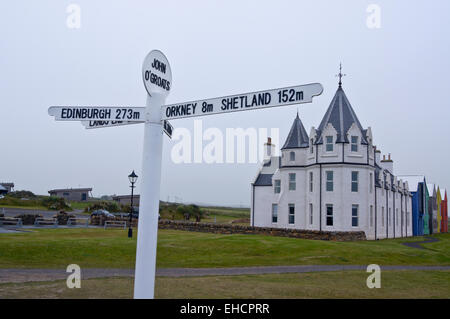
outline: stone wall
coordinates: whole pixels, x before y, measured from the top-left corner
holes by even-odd
[[[290,229],[273,228],[259,227],[245,226],[226,224],[221,224],[201,223],[180,221],[164,220],[159,220],[159,229],[168,229],[189,231],[206,232],[221,234],[254,234],[308,239],[342,241],[346,241],[367,240],[364,231],[346,232],[335,232],[306,230]]]

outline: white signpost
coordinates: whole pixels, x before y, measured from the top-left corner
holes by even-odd
[[[87,129],[92,129],[110,127],[122,126],[126,125],[144,123],[144,121],[137,122],[121,121],[81,121],[82,125]]]
[[[313,83],[304,85],[254,92],[202,100],[166,105],[162,107],[162,119],[175,119],[231,112],[251,110],[272,107],[312,102],[313,97],[321,94],[323,90],[322,84],[317,83]]]
[[[100,106],[96,107],[88,106],[53,106],[48,109],[48,114],[55,117],[55,120],[60,121],[119,121],[140,122],[144,122],[146,107],[110,107]]]
[[[172,77],[170,65],[163,53],[157,50],[152,50],[143,61],[142,75],[147,94],[146,107],[105,107],[63,106],[54,106],[49,108],[48,113],[58,121],[80,121],[87,129],[144,123],[143,156],[141,178],[140,217],[139,215],[135,275],[134,298],[154,298],[154,291],[158,222],[162,153],[162,131],[171,138],[173,127],[167,120],[248,110],[312,102],[312,98],[321,94],[323,90],[322,84],[316,83],[290,87],[196,101],[165,105],[165,100],[172,87]]]

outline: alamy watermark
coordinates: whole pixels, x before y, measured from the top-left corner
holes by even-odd
[[[80,5],[72,3],[73,4],[69,4],[66,8],[66,13],[68,14],[66,20],[66,24],[67,28],[72,29],[80,29],[81,27],[81,9]]]
[[[367,7],[366,11],[368,15],[366,19],[366,26],[370,29],[377,29],[381,28],[381,7],[377,4],[371,4]]]
[[[203,124],[202,120],[194,120],[194,124],[193,135],[188,128],[175,128],[172,138],[176,143],[171,150],[171,158],[173,162],[177,164],[186,163],[195,163],[218,164],[225,163],[229,164],[238,163],[255,163],[271,156],[279,156],[279,128],[271,128],[269,133],[269,128],[226,128],[224,133],[220,128],[211,127],[203,130]],[[270,135],[271,141],[268,146],[267,140]]]
[[[66,280],[66,284],[69,289],[77,288],[81,288],[81,269],[79,265],[75,264],[71,264],[67,266],[66,272],[70,274]]]
[[[367,268],[366,272],[371,273],[368,277],[366,281],[366,284],[369,289],[377,288],[381,288],[381,269],[379,265],[375,264],[371,264],[367,266]]]

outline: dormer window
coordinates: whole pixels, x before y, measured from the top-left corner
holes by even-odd
[[[310,153],[312,154],[314,151],[313,147],[314,143],[313,145],[313,139],[311,139],[310,142]]]
[[[290,154],[290,161],[295,161],[295,152],[291,151]]]
[[[358,136],[351,136],[351,151],[354,152],[358,152]]]
[[[333,150],[333,136],[327,136],[325,137],[326,143],[326,152],[332,152]]]

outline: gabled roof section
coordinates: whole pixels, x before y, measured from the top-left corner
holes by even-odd
[[[404,175],[402,176],[397,176],[397,178],[402,180],[408,182],[409,190],[411,192],[415,192],[418,190],[419,184],[420,183],[424,183],[425,179],[425,176],[423,175]]]
[[[309,146],[309,138],[307,133],[297,113],[297,115],[293,123],[287,138],[282,148],[282,149],[301,148],[308,148]]]
[[[339,86],[317,130],[318,132],[318,139],[315,144],[319,144],[323,143],[322,132],[329,123],[337,130],[337,138],[336,143],[349,143],[347,136],[347,133],[354,122],[360,130],[362,135],[361,142],[363,144],[367,144],[366,135],[367,130],[363,129],[354,111],[341,86]]]
[[[272,178],[273,174],[262,174],[260,173],[257,178],[255,182],[254,181],[254,186],[272,186]]]
[[[434,193],[438,190],[435,188],[435,184],[429,183],[426,184],[428,190],[429,196],[432,197],[433,197]]]

